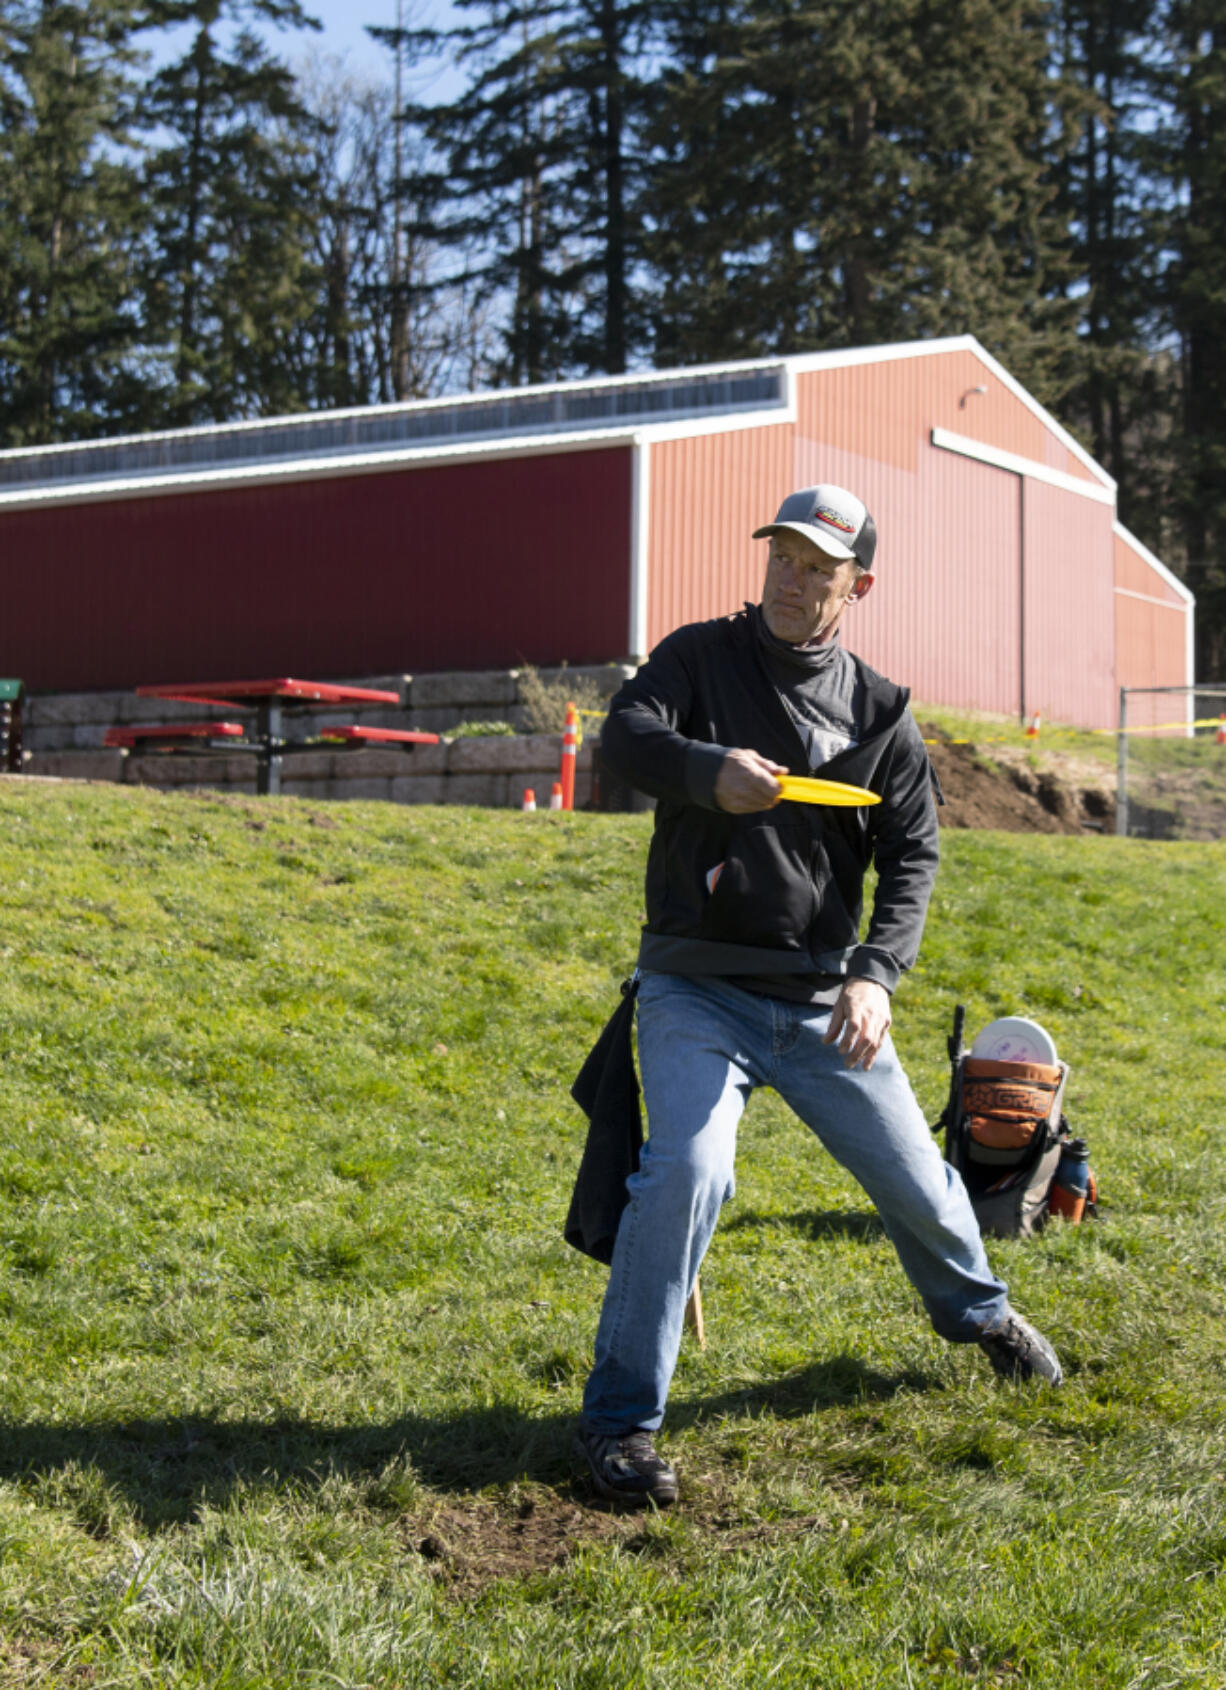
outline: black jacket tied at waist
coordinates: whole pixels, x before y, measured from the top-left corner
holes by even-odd
[[[638,1168],[643,1137],[640,1091],[633,1055],[632,1035],[637,979],[622,985],[623,999],[585,1061],[572,1087],[572,1095],[589,1119],[589,1129],[564,1228],[565,1240],[579,1251],[607,1264],[611,1262],[620,1216],[627,1200],[626,1181]]]

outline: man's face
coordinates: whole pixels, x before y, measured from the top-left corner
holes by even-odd
[[[871,587],[873,576],[861,573],[856,562],[834,560],[807,538],[790,530],[771,535],[762,602],[763,617],[769,630],[779,639],[797,645],[824,642],[832,637],[850,603],[863,596]]]

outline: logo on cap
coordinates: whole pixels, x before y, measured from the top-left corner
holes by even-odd
[[[815,511],[815,517],[843,533],[854,536],[856,532],[856,525],[840,514],[827,506],[818,506]]]

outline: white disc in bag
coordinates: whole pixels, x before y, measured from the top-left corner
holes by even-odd
[[[980,1031],[971,1047],[970,1056],[987,1060],[1055,1065],[1057,1061],[1056,1047],[1050,1035],[1037,1023],[1027,1018],[1016,1016],[1006,1016],[993,1021]]]

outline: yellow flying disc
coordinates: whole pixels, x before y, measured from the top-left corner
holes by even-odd
[[[875,805],[881,801],[880,795],[857,786],[814,778],[786,775],[778,777],[781,788],[781,797],[785,800],[831,806],[850,807]]]

